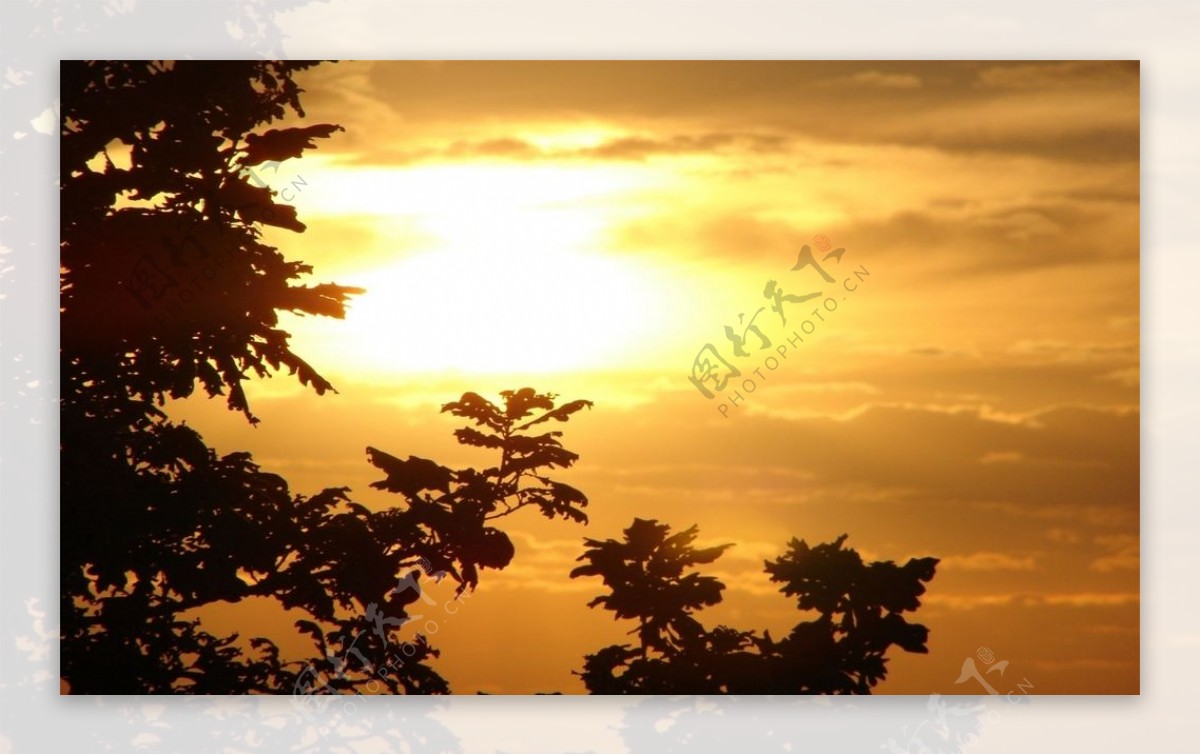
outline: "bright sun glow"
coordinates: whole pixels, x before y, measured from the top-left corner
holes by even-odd
[[[457,371],[476,373],[546,372],[602,368],[639,350],[645,320],[665,302],[661,277],[648,264],[601,248],[614,206],[604,200],[649,183],[642,171],[561,167],[538,168],[475,164],[427,167],[397,171],[345,171],[340,179],[323,173],[320,196],[311,191],[305,213],[379,213],[393,207],[393,214],[378,221],[382,228],[402,223],[429,241],[419,249],[398,253],[379,252],[378,263],[337,280],[367,288],[369,293],[355,299],[347,319],[323,337],[322,350],[333,350],[339,361],[378,372]]]
[[[352,349],[381,368],[400,370],[458,370],[472,372],[548,371],[601,366],[593,362],[602,355],[614,355],[628,334],[636,331],[638,313],[650,297],[643,279],[633,267],[596,254],[574,251],[554,251],[500,238],[488,245],[491,255],[448,248],[419,255],[374,272],[367,282],[370,292],[355,303],[345,325]]]

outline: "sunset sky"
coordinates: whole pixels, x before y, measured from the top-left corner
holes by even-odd
[[[697,616],[704,622],[783,633],[801,617],[761,570],[794,536],[815,544],[849,533],[849,544],[871,559],[942,558],[916,620],[931,629],[928,657],[896,651],[880,693],[979,693],[977,683],[955,685],[964,659],[983,646],[1009,662],[1002,688],[1026,678],[1036,693],[1136,693],[1139,688],[1139,70],[1129,62],[341,62],[299,74],[307,117],[286,124],[338,123],[345,128],[304,157],[258,171],[309,227],[303,235],[271,228],[266,239],[316,269],[312,280],[366,287],[343,321],[284,316],[297,348],[340,392],[320,398],[285,376],[249,385],[256,429],[216,401],[194,397],[171,408],[223,453],[247,449],[304,495],[343,484],[371,508],[400,502],[367,486],[381,475],[365,461],[365,446],[454,466],[485,463],[487,456],[457,445],[451,434],[461,423],[437,410],[469,389],[487,395],[526,386],[596,403],[560,428],[580,462],[561,476],[590,497],[588,526],[521,515],[503,521],[518,548],[510,568],[483,573],[479,589],[452,617],[431,605],[438,669],[459,693],[583,692],[577,676],[584,654],[624,640],[631,626],[585,604],[603,589],[598,579],[567,579],[586,538],[616,538],[635,516],[700,528],[702,542],[737,544],[710,569],[727,583],[726,602]],[[743,374],[708,399],[688,379],[699,351],[708,343]],[[290,627],[273,603],[247,601],[216,617],[229,626]],[[836,283],[793,265],[819,234],[845,253],[821,263]],[[745,357],[735,357],[724,327],[743,328],[755,312],[768,349],[751,333]],[[823,291],[821,298],[786,305],[786,326],[763,293],[768,280],[790,295]],[[806,320],[814,332],[779,352]],[[735,406],[730,398],[747,377],[756,382]]]

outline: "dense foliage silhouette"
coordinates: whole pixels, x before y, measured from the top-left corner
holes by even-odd
[[[314,64],[289,62],[63,62],[61,154],[61,675],[72,693],[151,693],[332,692],[357,690],[374,674],[392,692],[446,692],[448,684],[425,663],[437,653],[421,636],[399,643],[407,605],[420,598],[421,575],[443,575],[473,589],[483,568],[503,568],[513,558],[513,545],[494,520],[529,506],[548,516],[585,522],[583,493],[545,477],[546,470],[570,466],[576,459],[541,423],[566,420],[589,402],[555,405],[554,397],[528,388],[504,393],[501,406],[470,392],[442,409],[472,422],[456,434],[462,443],[496,451],[500,461],[488,469],[450,469],[421,458],[400,459],[369,447],[367,459],[386,475],[375,487],[400,495],[400,504],[376,513],[351,500],[348,489],[336,486],[311,497],[292,494],[284,478],[261,469],[248,453],[217,454],[193,428],[170,421],[163,402],[203,389],[255,423],[242,382],[286,370],[321,395],[334,387],[292,349],[277,317],[280,311],[341,318],[354,288],[298,282],[312,270],[261,241],[264,224],[303,232],[297,213],[251,173],[253,167],[297,157],[341,128],[331,124],[262,130],[291,111],[303,117],[294,74]],[[283,659],[274,638],[223,636],[207,632],[195,609],[256,597],[303,614],[296,627],[315,641],[314,659]],[[406,652],[384,677],[376,668],[401,645]]]
[[[698,548],[693,545],[699,530],[694,526],[672,535],[670,526],[651,520],[635,519],[621,541],[585,539],[587,548],[570,577],[599,576],[610,591],[589,603],[613,612],[616,618],[636,621],[637,645],[612,645],[586,656],[581,678],[593,694],[866,694],[886,676],[886,653],[893,644],[908,652],[927,653],[928,628],[908,622],[901,614],[917,610],[925,584],[933,578],[938,558],[910,559],[903,567],[889,561],[865,564],[855,550],[842,548],[847,536],[813,547],[793,538],[783,556],[764,563],[766,574],[812,618],[797,623],[786,638],[774,640],[768,631],[759,633],[720,626],[708,630],[693,615],[701,609],[722,602],[723,582],[690,570],[693,566],[712,563],[733,545]]]

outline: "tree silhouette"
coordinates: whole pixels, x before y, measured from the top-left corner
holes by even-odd
[[[847,536],[813,547],[793,538],[783,556],[764,563],[766,574],[812,618],[800,622],[782,639],[720,625],[709,631],[693,615],[701,609],[721,602],[724,583],[689,569],[695,565],[713,563],[731,544],[696,549],[697,526],[671,535],[671,527],[653,520],[635,519],[621,541],[585,539],[587,548],[570,577],[599,576],[610,591],[589,603],[613,612],[617,619],[635,620],[638,645],[612,645],[586,656],[581,678],[593,694],[866,694],[886,676],[886,653],[893,644],[908,652],[927,653],[928,628],[908,622],[901,614],[916,610],[939,559],[910,559],[903,567],[889,561],[865,564],[855,550],[842,548]]]
[[[280,311],[342,318],[347,298],[360,290],[331,284],[301,285],[310,268],[262,242],[263,224],[302,232],[306,227],[254,174],[252,167],[296,157],[341,128],[330,124],[261,130],[290,111],[303,116],[294,74],[314,64],[289,62],[63,62],[61,154],[61,675],[73,693],[136,693],[347,692],[378,679],[392,692],[447,692],[447,683],[425,663],[437,653],[422,636],[400,643],[406,606],[421,598],[421,575],[453,578],[462,590],[475,588],[482,568],[503,568],[513,558],[514,546],[493,520],[532,505],[545,515],[585,522],[583,493],[545,477],[546,470],[571,466],[577,456],[560,446],[558,432],[526,432],[548,421],[565,421],[589,402],[555,405],[554,397],[528,388],[504,393],[501,407],[471,392],[442,409],[472,422],[456,434],[462,443],[499,452],[494,468],[452,470],[413,456],[405,461],[369,447],[368,460],[386,474],[375,486],[402,496],[400,505],[373,513],[336,486],[311,497],[292,494],[285,479],[261,469],[248,453],[217,454],[194,429],[170,421],[163,402],[189,396],[199,387],[254,423],[243,381],[285,370],[321,395],[334,387],[293,351],[277,319]],[[274,638],[213,635],[188,611],[249,598],[268,598],[304,616],[295,625],[316,643],[312,661],[283,659]]]
[[[61,318],[61,675],[73,693],[297,693],[306,696],[367,690],[444,694],[450,687],[428,662],[439,654],[423,635],[404,631],[427,578],[453,580],[459,595],[478,586],[482,569],[503,569],[514,559],[515,546],[496,521],[524,509],[584,524],[587,497],[548,475],[577,461],[551,426],[592,405],[525,388],[502,392],[499,404],[469,392],[441,410],[469,422],[454,433],[459,442],[496,456],[492,467],[452,469],[414,455],[404,459],[368,446],[366,459],[384,475],[373,487],[399,496],[396,505],[375,512],[352,499],[346,487],[330,487],[313,496],[294,495],[284,478],[260,468],[247,452],[219,454],[192,428],[171,421],[164,403],[202,390],[255,424],[243,381],[285,371],[320,395],[334,387],[292,349],[279,312],[342,318],[354,287],[302,282],[313,270],[262,241],[264,225],[303,233],[305,225],[253,171],[258,167],[297,157],[341,129],[333,124],[267,129],[290,113],[304,117],[294,74],[316,64],[304,62],[104,62],[62,63],[60,306]],[[884,677],[888,647],[924,653],[927,630],[900,617],[915,608],[937,560],[865,564],[839,541],[810,549],[801,540],[765,569],[802,610],[817,613],[782,640],[721,626],[708,631],[693,614],[720,601],[723,583],[689,570],[717,559],[730,545],[697,549],[695,527],[673,535],[665,524],[637,519],[622,542],[586,540],[589,550],[571,576],[600,575],[612,592],[592,602],[636,622],[639,646],[616,645],[587,657],[582,677],[591,692],[867,692]],[[276,638],[214,635],[195,614],[205,607],[255,598],[273,600],[314,643],[313,658],[283,658]]]
[[[229,406],[253,421],[242,385],[249,372],[261,377],[284,367],[320,394],[333,386],[289,348],[289,334],[278,327],[278,311],[342,318],[347,297],[362,290],[330,284],[298,285],[292,282],[311,272],[310,266],[286,260],[277,249],[261,242],[261,224],[303,232],[294,207],[274,202],[274,193],[250,172],[254,166],[295,156],[341,128],[330,124],[253,133],[253,129],[285,116],[288,108],[303,116],[292,74],[313,64],[282,62],[218,62],[140,63],[107,61],[62,63],[61,194],[61,317],[64,405],[68,410],[84,403],[119,413],[121,422],[156,421],[162,399],[190,396],[198,383],[211,396],[226,394]],[[109,152],[128,151],[129,168],[119,169]]]
[[[340,547],[329,581],[313,587],[310,593],[326,601],[341,589],[355,590],[338,599],[350,615],[338,619],[327,604],[311,614],[337,626],[332,632],[309,620],[297,624],[314,637],[322,653],[305,667],[295,682],[304,692],[353,690],[380,678],[392,692],[447,693],[450,687],[423,661],[438,654],[420,634],[412,641],[401,640],[401,629],[410,617],[405,607],[423,597],[420,582],[423,575],[453,578],[459,594],[478,585],[480,568],[502,569],[512,561],[516,550],[509,536],[489,523],[531,506],[550,519],[560,517],[586,524],[587,497],[575,488],[547,477],[545,471],[573,466],[578,457],[560,444],[561,431],[525,432],[547,421],[564,422],[592,402],[579,400],[555,406],[554,396],[527,389],[502,392],[503,407],[470,392],[441,409],[475,424],[455,431],[458,442],[499,452],[499,464],[480,470],[469,468],[454,470],[416,456],[403,460],[369,446],[368,459],[387,476],[371,486],[403,496],[405,504],[374,514],[353,503],[359,520],[345,520],[355,537],[346,539],[340,532],[327,533]]]

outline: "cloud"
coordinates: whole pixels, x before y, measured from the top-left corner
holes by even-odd
[[[1026,459],[1020,452],[1008,452],[989,452],[980,457],[979,461],[983,464],[1019,463]]]
[[[1040,270],[1131,262],[1130,277],[1136,287],[1137,231],[1138,204],[1134,203],[1091,203],[1064,196],[1002,207],[968,206],[954,211],[932,207],[905,209],[885,217],[863,219],[836,230],[841,238],[852,238],[856,249],[869,250],[872,257],[911,257],[915,249],[957,249],[963,252],[929,259],[943,275],[969,275],[1022,274]]]
[[[746,413],[705,430],[702,398],[692,399],[693,411],[671,406],[687,396],[662,401],[643,412],[642,421],[656,422],[651,415],[663,411],[676,417],[669,432],[651,440],[626,433],[621,447],[604,449],[605,466],[639,467],[644,459],[654,458],[657,463],[690,461],[721,465],[730,470],[781,467],[812,474],[799,500],[832,501],[863,482],[878,490],[908,491],[892,498],[893,505],[916,505],[942,501],[1007,503],[1021,508],[1094,506],[1136,512],[1139,495],[1139,419],[1137,411],[1063,405],[1015,413],[979,405],[946,405],[912,402],[871,402],[832,416],[790,405],[751,404]],[[794,481],[765,478],[749,487],[717,474],[695,480],[682,474],[659,478],[657,485],[691,488],[709,500],[743,501],[798,500]],[[980,464],[980,459],[998,451],[1010,454],[1006,463]],[[720,443],[713,445],[707,439],[719,432]],[[757,488],[753,496],[745,495],[745,487]]]
[[[1098,557],[1091,561],[1090,568],[1101,573],[1109,573],[1120,570],[1137,570],[1140,565],[1140,543],[1137,535],[1127,534],[1108,534],[1095,537],[1095,543],[1106,551],[1105,555]]]
[[[939,567],[951,570],[978,571],[1032,571],[1035,567],[1035,560],[1033,556],[1016,557],[1002,553],[992,552],[979,552],[965,555],[942,557]]]
[[[840,81],[874,87],[897,89],[916,89],[922,87],[922,79],[918,76],[912,74],[896,73],[886,73],[879,71],[872,70],[856,73]]]
[[[1049,217],[1043,211],[1018,209],[995,214],[989,217],[981,218],[979,222],[982,227],[999,233],[1010,240],[1020,242],[1030,242],[1061,234],[1064,230],[1064,226]]]
[[[1077,89],[1085,87],[1137,87],[1139,79],[1139,61],[1084,61],[1019,62],[984,67],[977,74],[978,86],[989,88],[1016,90],[1057,89]]]
[[[648,136],[630,136],[612,140],[593,147],[577,150],[573,154],[594,159],[626,159],[639,160],[658,155],[700,154],[709,155],[723,151],[753,154],[777,154],[786,150],[790,142],[788,137],[777,134],[731,133],[705,133],[701,134],[678,134],[667,138]]]
[[[1067,545],[1072,545],[1080,542],[1080,535],[1073,529],[1057,527],[1052,527],[1045,530],[1043,534],[1052,542]]]
[[[1116,593],[1080,592],[1037,596],[1033,600],[1049,606],[1065,606],[1076,608],[1109,607],[1132,605],[1140,602],[1140,594],[1131,592]]]
[[[882,393],[880,388],[872,384],[860,381],[834,381],[822,382],[818,381],[793,384],[779,387],[778,392],[782,394],[792,393],[805,394],[845,394],[878,395]]]
[[[633,133],[601,140],[587,146],[559,146],[539,144],[532,140],[513,136],[456,139],[411,146],[384,148],[356,155],[354,162],[373,165],[387,164],[399,166],[432,162],[487,160],[507,160],[521,162],[544,161],[642,161],[657,158],[698,156],[711,157],[717,156],[748,157],[785,154],[789,149],[792,140],[783,134],[743,132],[705,132],[662,135],[648,132],[643,134]]]
[[[494,157],[520,159],[526,159],[539,156],[543,153],[537,147],[526,140],[510,137],[476,140],[461,140],[455,141],[444,147],[440,151],[432,150],[424,153],[423,157],[434,158],[438,157],[457,158]],[[415,159],[419,159],[422,155],[418,153]]]
[[[1140,385],[1140,367],[1131,367],[1111,371],[1100,376],[1098,379],[1112,381],[1127,387],[1136,387]]]
[[[739,261],[744,264],[747,260],[762,259],[764,266],[764,276],[782,266],[783,261],[792,261],[801,247],[810,242],[809,235],[791,223],[777,218],[758,217],[753,211],[731,212],[727,209],[713,214],[690,214],[658,211],[647,217],[631,220],[616,227],[611,233],[610,242],[614,248],[632,250],[657,249],[686,251],[687,256],[693,259],[710,259],[716,261]]]
[[[303,78],[306,107],[314,119],[354,121],[352,132],[332,149],[363,152],[394,142],[522,124],[581,122],[618,122],[656,129],[718,122],[742,129],[761,128],[838,143],[921,145],[947,151],[1033,154],[1055,161],[1137,160],[1138,80],[1136,67],[1124,62],[1012,63],[981,64],[972,62],[738,61],[461,61],[440,64],[394,61],[321,66]]]
[[[1134,526],[1138,518],[1138,511],[1130,507],[1123,508],[1110,505],[1077,504],[1049,504],[1033,507],[998,501],[971,502],[969,506],[977,511],[998,514],[1019,519],[1031,519],[1042,522],[1049,521],[1064,521],[1081,523],[1093,528],[1120,528]]]
[[[1009,592],[1005,593],[944,594],[932,592],[921,600],[929,605],[959,611],[1008,606],[1025,608],[1050,607],[1063,607],[1079,609],[1122,607],[1139,604],[1140,594],[1125,592],[1119,593],[1085,592],[1057,593]]]
[[[967,611],[982,608],[1002,607],[1012,605],[1018,596],[1011,593],[988,594],[984,593],[960,594],[945,594],[934,592],[922,597],[921,602],[931,607],[943,608],[954,611]]]
[[[1136,197],[1125,201],[1083,199],[1076,195],[1078,184],[1136,181],[1136,172],[1101,171],[1060,181],[1067,174],[1039,183],[1039,196],[1028,196],[1028,187],[1014,183],[1015,171],[998,159],[979,159],[969,166],[955,161],[908,155],[888,163],[884,154],[875,154],[852,169],[804,168],[792,177],[708,180],[711,191],[689,197],[681,209],[674,194],[643,206],[644,211],[612,228],[607,242],[612,249],[628,252],[655,250],[679,258],[742,266],[760,259],[766,274],[782,261],[793,261],[799,249],[819,230],[846,247],[857,263],[890,262],[902,265],[901,272],[918,272],[946,281],[967,276],[1020,275],[1046,270],[1064,273],[1082,266],[1129,266],[1130,291],[1136,291],[1139,207]],[[941,185],[902,177],[904,172],[941,175]],[[958,204],[948,205],[943,194],[954,192],[963,197]],[[1060,299],[1075,298],[1063,287]]]
[[[1137,341],[1101,342],[1071,342],[1056,340],[1021,340],[1013,344],[1009,349],[1010,353],[1018,355],[1044,357],[1059,361],[1076,362],[1107,361],[1137,361],[1139,345]]]
[[[585,550],[581,539],[546,538],[519,528],[520,525],[509,524],[504,528],[514,543],[516,554],[513,560],[502,572],[503,579],[493,579],[488,582],[488,588],[497,590],[538,591],[553,593],[593,593],[601,589],[598,581],[566,578],[571,569],[577,565],[575,560]]]
[[[999,91],[977,99],[964,98],[940,100],[926,107],[917,107],[858,125],[847,134],[865,140],[929,146],[946,151],[1003,153],[1032,155],[1057,162],[1093,163],[1138,161],[1140,155],[1138,87],[1113,86],[1086,90],[1064,90]]]

